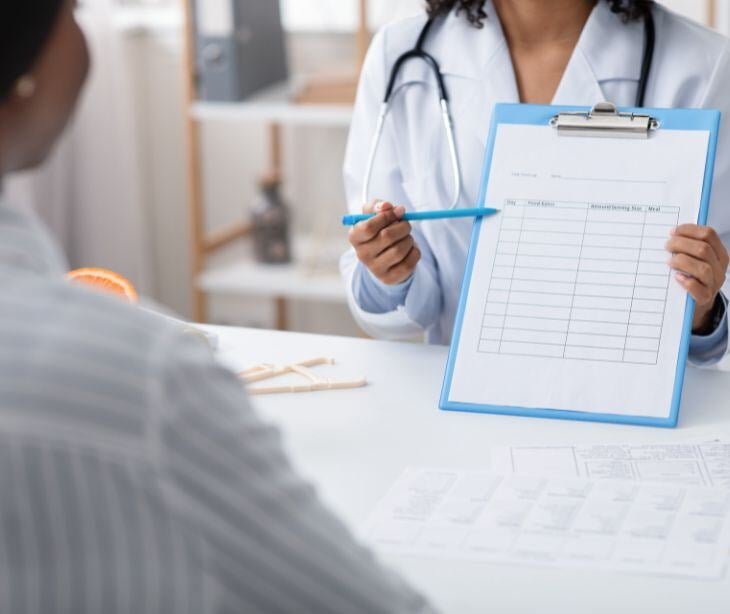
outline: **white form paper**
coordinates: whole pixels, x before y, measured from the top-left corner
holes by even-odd
[[[709,138],[709,132],[660,130],[648,140],[559,137],[551,127],[502,124],[498,127],[486,203],[502,209],[500,214],[482,221],[449,394],[450,402],[663,418],[670,416],[687,295],[671,275],[664,246],[673,227],[698,220]]]
[[[701,443],[635,444],[598,444],[539,446],[516,446],[495,448],[492,465],[495,472],[558,477],[583,477],[593,479],[614,479],[722,487],[730,490],[730,444],[718,442]]]
[[[651,574],[674,575],[709,579],[722,577],[730,544],[730,491],[716,488],[563,478],[550,479],[531,476],[502,476],[480,472],[464,472],[442,469],[409,468],[375,510],[367,530],[368,539],[382,551],[411,555],[514,564],[530,564],[555,567],[575,567]]]

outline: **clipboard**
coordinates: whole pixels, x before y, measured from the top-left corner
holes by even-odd
[[[719,110],[619,109],[607,102],[591,108],[511,104],[496,104],[487,145],[479,204],[502,209],[497,216],[475,220],[440,401],[443,410],[666,427],[677,426],[695,303],[683,290],[680,297],[660,246],[670,227],[686,222],[707,223],[720,119]]]

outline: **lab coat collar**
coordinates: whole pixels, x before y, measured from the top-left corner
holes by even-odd
[[[439,61],[444,74],[484,81],[487,77],[489,66],[497,52],[506,50],[506,39],[492,3],[488,0],[484,6],[489,18],[485,20],[483,28],[476,28],[468,21],[463,13],[451,12],[426,46],[428,51]]]
[[[633,80],[639,82],[644,40],[642,22],[622,23],[620,16],[612,13],[607,2],[603,0],[599,0],[592,12],[582,32],[576,47],[553,99],[553,105],[569,105],[578,102],[594,104],[606,99],[600,84],[613,80]]]
[[[597,81],[602,82],[612,80],[639,80],[644,43],[644,24],[642,20],[623,23],[620,16],[612,12],[606,0],[599,0],[583,30],[577,48],[583,54]]]
[[[454,10],[444,19],[437,22],[426,41],[424,50],[433,56],[439,64],[441,72],[448,77],[456,77],[485,83],[486,90],[494,94],[494,100],[502,102],[518,102],[518,95],[516,82],[508,48],[501,25],[491,2],[488,0],[484,8],[490,16],[484,23],[483,28],[477,28],[470,24],[465,15]],[[433,83],[433,76],[425,62],[409,62],[404,65],[400,79],[401,85],[420,82]],[[462,112],[457,107],[451,112]]]
[[[620,16],[612,13],[607,0],[599,0],[586,23],[568,68],[579,74],[570,75],[580,77],[579,82],[585,83],[590,75],[595,83],[618,79],[639,80],[644,41],[644,27],[641,21],[622,24]],[[452,11],[427,44],[427,50],[437,58],[444,74],[486,81],[494,56],[500,52],[509,57],[506,40],[494,6],[488,1],[485,6],[488,17],[484,22],[483,28],[474,28],[463,15]]]

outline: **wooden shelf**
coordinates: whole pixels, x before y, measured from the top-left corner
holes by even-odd
[[[340,255],[346,248],[346,243],[334,242],[318,242],[313,237],[300,236],[293,241],[294,262],[286,265],[268,265],[256,263],[250,246],[238,246],[210,262],[208,266],[196,279],[197,289],[207,294],[276,299],[312,300],[346,305],[345,285],[336,265]]]
[[[332,127],[350,127],[354,107],[350,104],[301,103],[295,102],[296,97],[289,86],[281,86],[269,90],[244,102],[228,103],[195,102],[191,107],[191,117],[198,121],[240,121],[269,123],[281,125]]]
[[[323,273],[311,272],[302,264],[278,265],[262,265],[250,260],[212,268],[199,275],[197,279],[197,286],[200,291],[219,296],[234,296],[243,298],[257,297],[261,298],[321,301],[339,304],[346,304],[346,294],[343,280],[337,272]]]
[[[258,105],[250,103],[197,103],[192,106],[191,113],[194,119],[201,121],[244,121],[270,123],[285,125],[331,127],[349,128],[352,118],[352,108],[338,105],[304,105],[296,104]]]
[[[313,300],[343,304],[347,302],[344,283],[336,271],[314,272],[304,264],[277,266],[258,265],[249,258],[226,264],[214,262],[218,252],[246,233],[247,227],[241,224],[222,229],[211,236],[206,233],[205,199],[203,193],[201,130],[205,122],[255,122],[268,124],[270,128],[270,173],[281,177],[282,146],[281,141],[281,126],[304,126],[328,128],[347,128],[351,125],[359,68],[353,75],[319,75],[300,82],[294,81],[265,91],[241,103],[211,103],[197,100],[195,49],[191,4],[185,1],[182,5],[184,18],[185,54],[186,149],[187,153],[189,208],[192,250],[191,268],[194,320],[206,321],[208,295],[258,296],[276,299],[277,325],[281,330],[287,328],[286,299]],[[367,0],[357,0],[359,22],[356,38],[358,66],[362,66],[370,39],[367,27]]]

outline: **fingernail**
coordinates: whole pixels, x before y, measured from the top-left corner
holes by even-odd
[[[675,278],[679,281],[684,281],[688,279],[688,276],[683,273],[679,272],[676,272],[675,274]]]
[[[384,203],[382,202],[384,201],[380,201],[375,205],[374,209],[376,212],[380,212],[382,209]]]
[[[395,211],[398,217],[402,217],[405,214],[406,210],[404,206],[398,206]]]
[[[677,234],[677,228],[674,228],[670,230],[670,236],[673,236]]]

